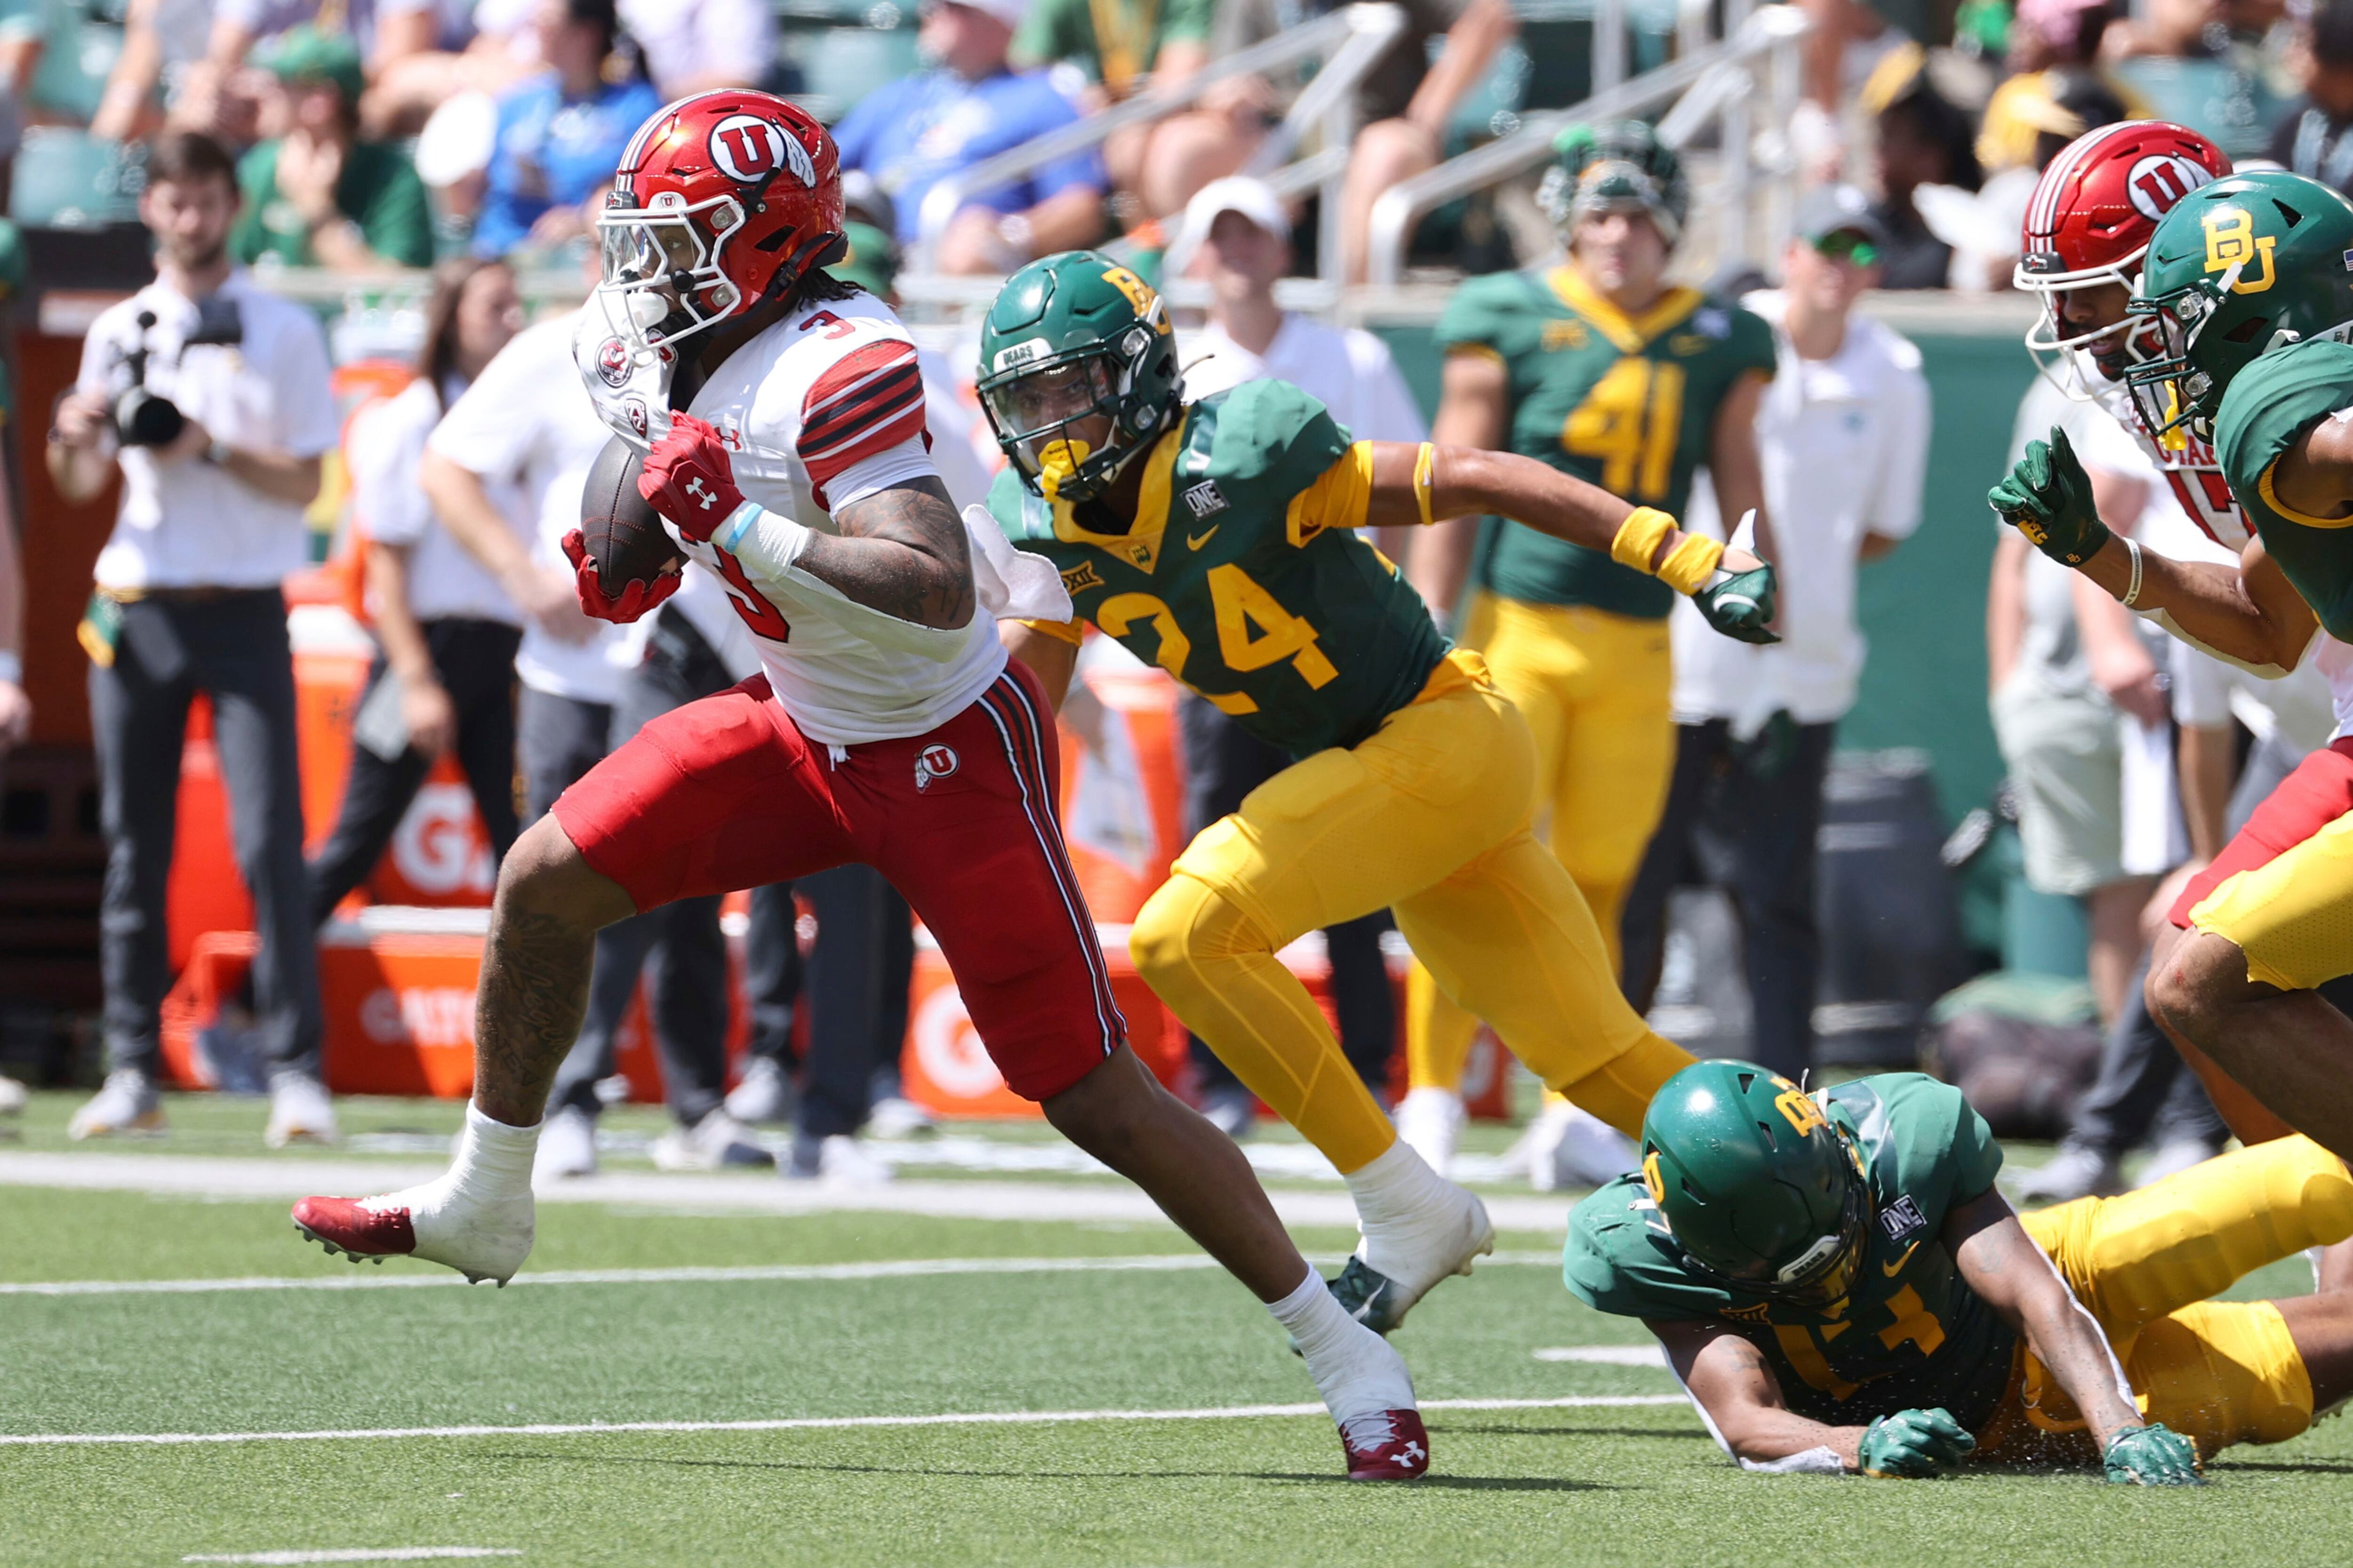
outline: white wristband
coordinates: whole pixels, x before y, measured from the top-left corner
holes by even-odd
[[[22,685],[23,668],[20,655],[14,651],[0,649],[0,684]]]
[[[782,579],[807,545],[812,531],[790,520],[747,500],[713,535],[713,542],[754,572],[773,579]]]
[[[2122,605],[2128,608],[2137,608],[2137,603],[2143,582],[2144,561],[2142,549],[2135,539],[2128,536],[2120,536],[2126,548],[2130,562],[2128,584],[2121,598]]]

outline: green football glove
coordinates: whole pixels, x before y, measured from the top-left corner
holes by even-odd
[[[1768,646],[1782,640],[1767,626],[1775,614],[1776,574],[1769,563],[1746,572],[1728,574],[1719,574],[1718,579],[1692,596],[1705,622],[1718,633],[1744,642]]]
[[[2049,442],[2031,441],[2011,474],[1988,492],[1990,506],[2046,556],[2070,568],[2080,567],[2109,540],[2112,531],[2097,517],[2090,479],[2074,454],[2063,430],[2053,426]]]
[[[2105,1456],[2105,1477],[2109,1483],[2150,1486],[2202,1486],[2198,1453],[2191,1440],[2158,1423],[2120,1429],[2107,1445]]]
[[[1945,1408],[1914,1408],[1875,1419],[1866,1430],[1858,1449],[1862,1470],[1867,1477],[1916,1479],[1932,1477],[1957,1468],[1976,1447],[1976,1440]]]

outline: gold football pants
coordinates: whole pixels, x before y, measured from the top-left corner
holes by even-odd
[[[1482,650],[1498,688],[1517,706],[1535,740],[1535,812],[1549,818],[1549,847],[1579,889],[1598,927],[1613,976],[1620,966],[1620,911],[1664,805],[1676,747],[1669,708],[1672,677],[1668,621],[1633,618],[1588,607],[1536,604],[1482,593],[1475,595],[1464,627],[1464,646]],[[1408,984],[1408,1064],[1410,1086],[1458,1089],[1479,1016],[1454,1004],[1417,963]]]
[[[2353,813],[2334,820],[2265,864],[2231,877],[2191,910],[2191,922],[2198,928],[2227,938],[2244,952],[2249,978],[2289,991],[2308,990],[2353,971]]]
[[[2251,1271],[2308,1248],[2353,1237],[2353,1180],[2343,1163],[2305,1137],[2293,1136],[2225,1154],[2144,1189],[2115,1198],[2078,1200],[2023,1216],[2022,1224],[2109,1339],[2146,1416],[2193,1438],[2203,1457],[2238,1442],[2275,1443],[2303,1431],[2313,1418],[2314,1396],[2306,1369],[2277,1308],[2268,1301],[2223,1302],[2209,1300]],[[2079,1412],[2035,1356],[2021,1347],[2014,1387],[1982,1436],[1981,1455],[1992,1461],[2094,1458]]]
[[[1440,665],[1419,697],[1356,747],[1319,751],[1273,776],[1193,841],[1134,921],[1130,953],[1152,988],[1272,1110],[1293,1124],[1345,1174],[1383,1153],[1396,1140],[1393,1128],[1345,1058],[1326,1017],[1274,953],[1304,932],[1388,908],[1441,992],[1493,1024],[1544,1082],[1632,1135],[1656,1087],[1692,1058],[1651,1032],[1620,996],[1600,933],[1567,873],[1528,831],[1535,750],[1526,724],[1488,679],[1479,655],[1458,650]]]

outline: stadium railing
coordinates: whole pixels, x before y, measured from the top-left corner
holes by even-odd
[[[1687,146],[1711,121],[1721,127],[1722,199],[1705,205],[1718,225],[1718,252],[1723,258],[1772,253],[1788,230],[1793,163],[1782,132],[1796,104],[1798,45],[1810,25],[1796,5],[1776,4],[1748,11],[1744,0],[1726,0],[1726,38],[1704,43],[1705,15],[1686,10],[1678,19],[1684,52],[1669,63],[1609,86],[1611,53],[1622,63],[1622,8],[1614,49],[1597,42],[1594,93],[1582,102],[1561,109],[1528,112],[1514,131],[1390,188],[1373,205],[1367,245],[1367,277],[1373,289],[1395,288],[1403,280],[1406,252],[1415,226],[1425,214],[1448,202],[1525,174],[1553,157],[1552,141],[1563,128],[1580,121],[1642,115],[1669,105],[1659,126],[1670,146]],[[1763,247],[1749,246],[1750,205],[1764,197]],[[1767,104],[1764,129],[1753,126],[1752,100],[1761,96]],[[1597,27],[1597,39],[1607,41],[1612,31],[1606,22]]]
[[[1315,60],[1323,63],[1246,167],[1287,197],[1320,185],[1324,191],[1325,255],[1336,254],[1339,187],[1356,128],[1353,90],[1407,26],[1403,9],[1388,3],[1366,3],[1326,14],[1209,64],[1180,85],[1148,92],[942,179],[926,195],[919,213],[918,237],[908,271],[931,275],[939,242],[956,211],[976,196],[995,190],[1060,158],[1098,144],[1125,127],[1162,119],[1194,104],[1218,82],[1245,75],[1270,75]],[[1293,157],[1312,135],[1318,150],[1305,156]]]

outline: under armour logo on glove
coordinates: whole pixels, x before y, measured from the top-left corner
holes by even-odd
[[[639,494],[690,540],[706,543],[718,525],[735,512],[744,500],[732,476],[732,461],[717,430],[706,422],[682,412],[672,414],[670,430],[655,443],[644,462],[638,481]]]

